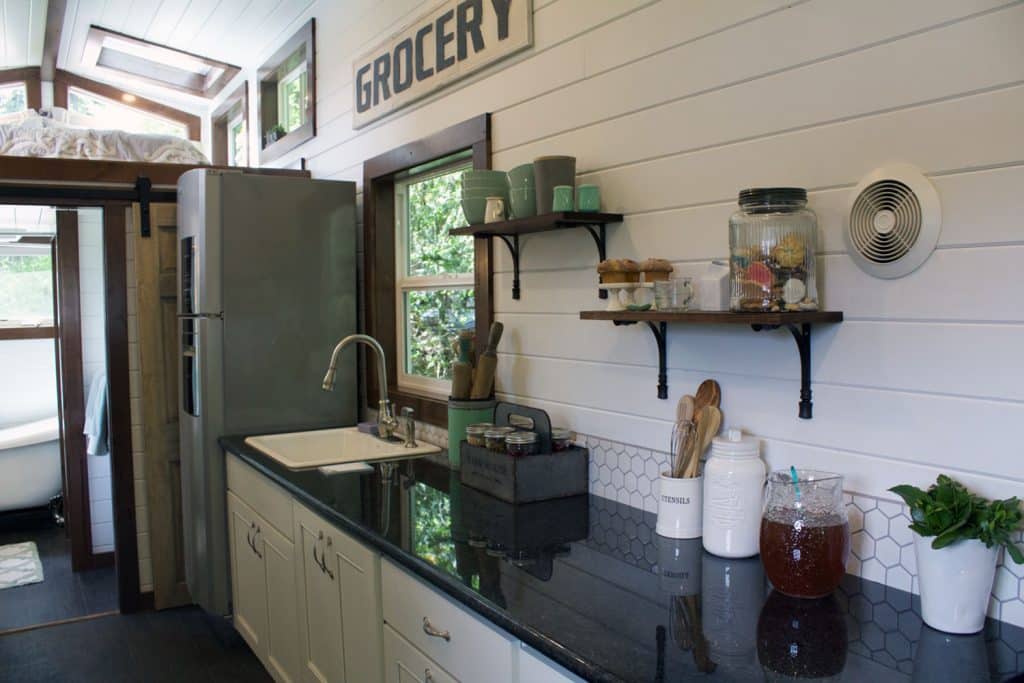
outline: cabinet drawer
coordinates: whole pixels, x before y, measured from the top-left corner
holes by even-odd
[[[458,683],[455,679],[424,655],[387,625],[384,625],[385,683]]]
[[[288,493],[234,455],[229,453],[227,457],[227,484],[230,491],[256,511],[290,541],[293,540],[292,498]]]
[[[386,560],[381,562],[383,613],[385,623],[459,680],[470,682],[511,683],[513,660],[518,641],[457,605],[445,596]],[[447,633],[448,638],[427,634],[428,629]]]

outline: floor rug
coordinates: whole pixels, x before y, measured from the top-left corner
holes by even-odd
[[[0,546],[0,590],[25,585],[42,582],[44,578],[42,565],[35,542],[30,541],[21,543]]]

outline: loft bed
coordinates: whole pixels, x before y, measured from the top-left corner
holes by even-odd
[[[59,204],[92,204],[115,201],[138,202],[141,207],[143,232],[148,231],[149,202],[175,202],[178,178],[187,171],[196,168],[209,168],[263,174],[310,177],[309,172],[304,170],[216,166],[209,163],[193,143],[168,136],[131,134],[120,131],[90,129],[71,126],[30,110],[16,116],[0,118],[0,203],[36,203],[43,201]]]
[[[90,128],[67,123],[67,111],[56,107],[41,114],[31,109],[13,114],[0,116],[0,155],[33,157],[133,161],[163,163],[207,164],[208,160],[194,143],[171,135],[129,133],[121,130]]]

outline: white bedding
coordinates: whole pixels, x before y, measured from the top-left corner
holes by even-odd
[[[117,130],[103,130],[74,127],[28,111],[20,114],[12,121],[0,121],[0,155],[59,158],[68,158],[190,164],[209,164],[204,155],[190,142],[172,136],[129,133]]]

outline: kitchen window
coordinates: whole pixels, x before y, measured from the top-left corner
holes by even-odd
[[[76,87],[70,87],[67,94],[69,115],[69,122],[74,125],[91,128],[123,130],[132,133],[166,135],[188,140],[189,130],[187,125],[106,98]]]
[[[300,127],[305,121],[305,117],[307,98],[307,62],[303,61],[278,83],[278,121],[286,133],[290,133]]]
[[[17,83],[9,83],[0,85],[0,114],[18,113],[27,109],[28,96],[26,83],[21,82]]]
[[[228,123],[228,164],[232,166],[247,166],[247,134],[246,125],[243,112],[239,111],[238,115]]]
[[[460,203],[460,173],[473,167],[467,154],[462,159],[432,170],[411,169],[406,178],[395,180],[396,280],[396,296],[398,355],[398,386],[447,397],[450,391],[452,358],[451,343],[460,330],[473,328],[475,323],[474,296],[474,251],[472,237],[450,237],[448,230],[466,225]]]
[[[465,224],[461,209],[459,173],[466,168],[487,169],[490,163],[490,116],[485,113],[367,160],[363,166],[363,294],[365,305],[365,332],[379,340],[385,352],[389,397],[398,409],[412,406],[419,420],[446,427],[452,356],[451,343],[461,329],[472,328],[478,338],[485,339],[493,317],[492,304],[491,239],[449,238],[447,230]],[[376,407],[379,396],[374,357],[364,354],[362,372],[368,405]]]

